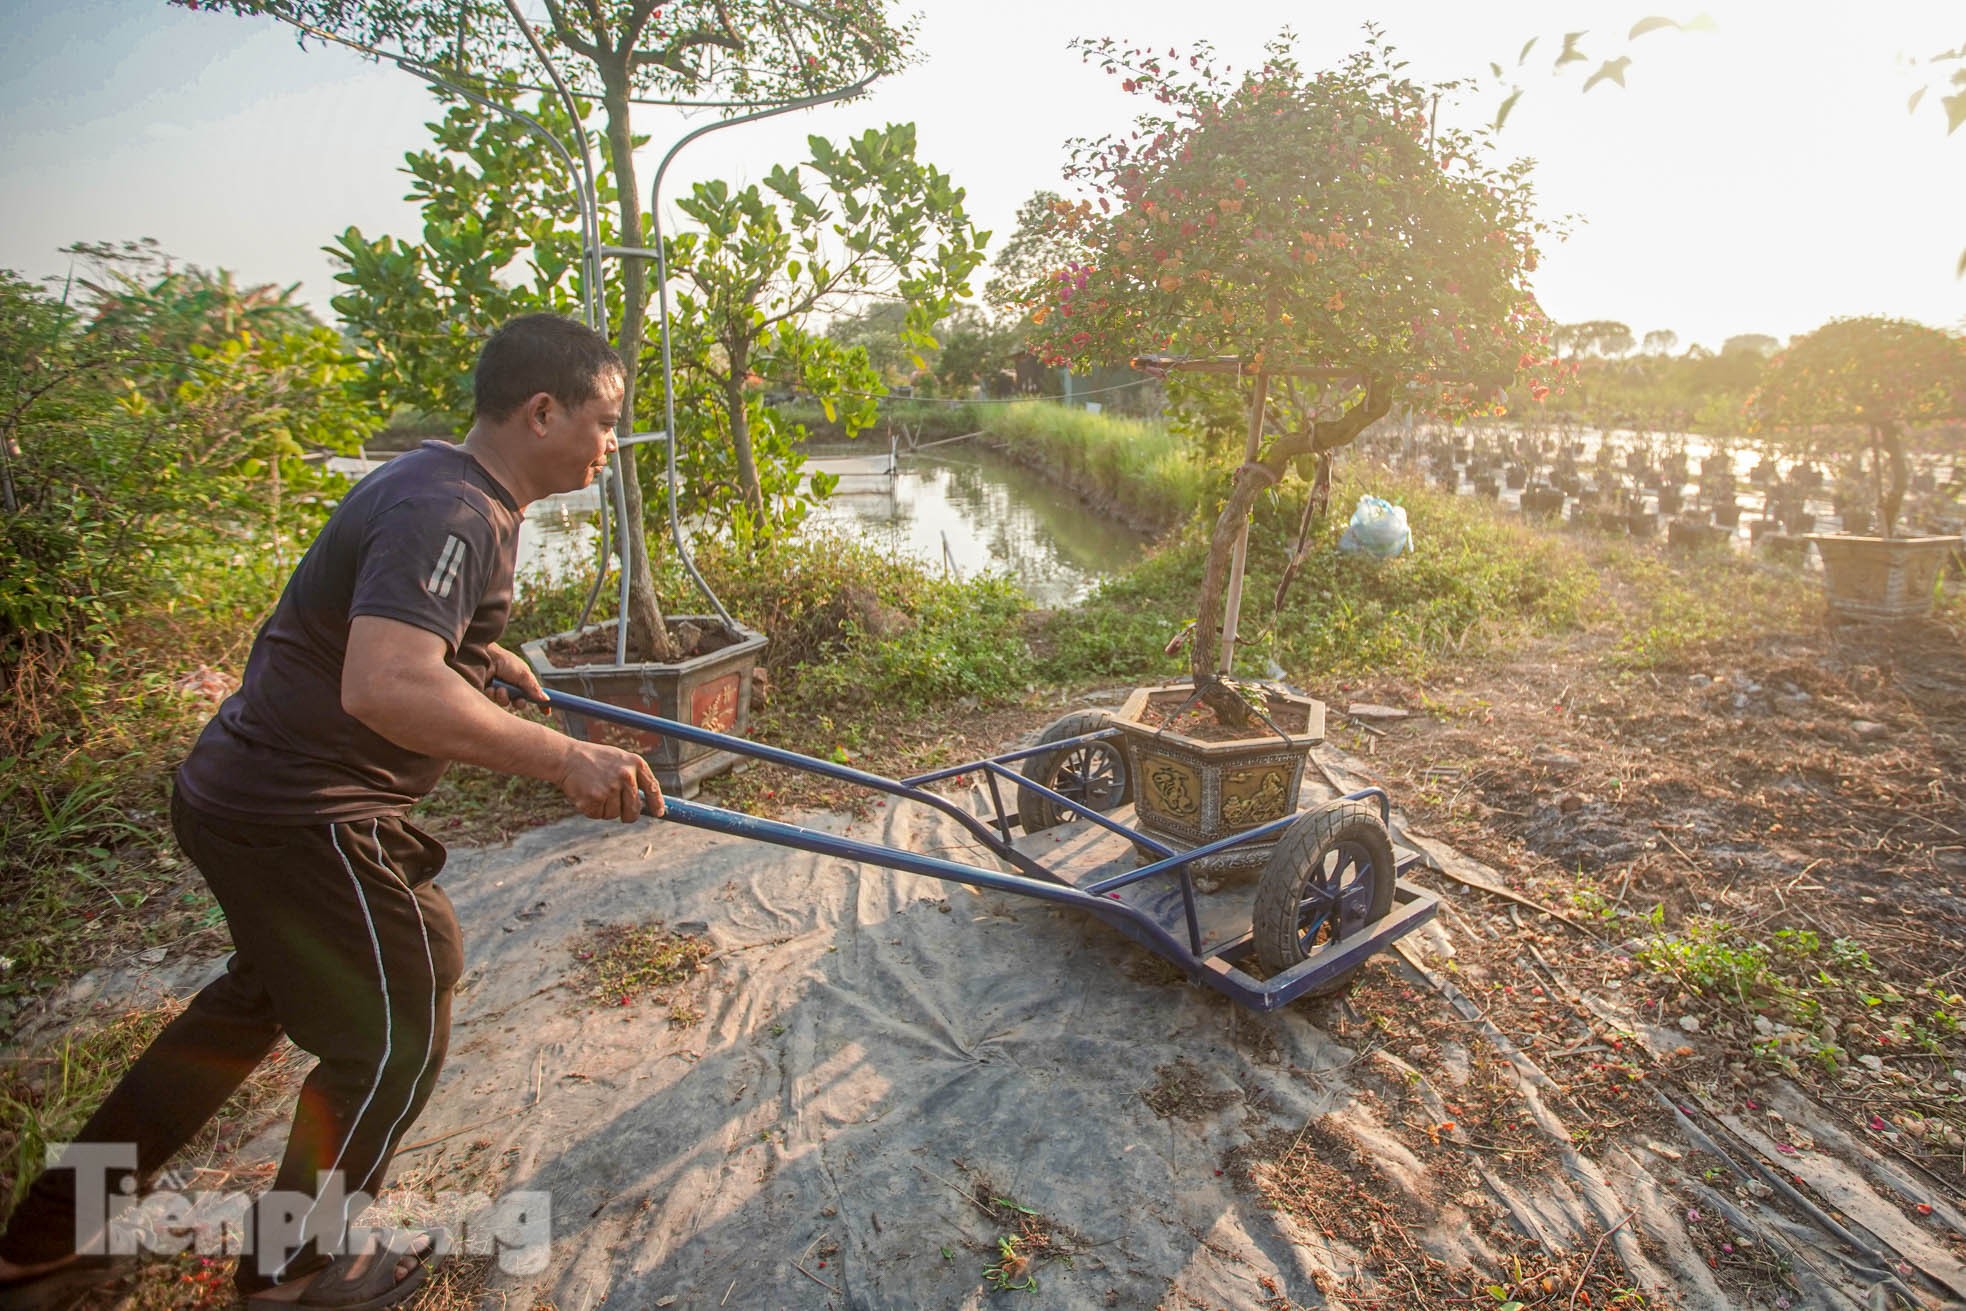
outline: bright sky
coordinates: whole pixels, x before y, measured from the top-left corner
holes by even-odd
[[[1412,0],[1198,3],[1193,0],[921,0],[920,65],[880,85],[870,101],[715,134],[684,153],[670,187],[709,175],[754,180],[776,162],[797,162],[806,132],[842,135],[884,122],[916,121],[921,153],[968,189],[971,212],[1003,240],[1018,204],[1037,188],[1059,188],[1064,139],[1124,128],[1133,102],[1064,47],[1071,36],[1108,34],[1181,48],[1204,36],[1241,64],[1286,22],[1296,25],[1305,64],[1334,62],[1354,47],[1369,16],[1427,78],[1484,75],[1491,59],[1509,66],[1526,39],[1541,36],[1501,145],[1538,161],[1537,188],[1547,217],[1575,216],[1571,238],[1548,247],[1536,288],[1556,320],[1608,318],[1714,347],[1737,332],[1791,336],[1834,316],[1879,313],[1966,328],[1966,283],[1953,275],[1966,239],[1966,129],[1948,139],[1937,87],[1915,114],[1906,99],[1932,72],[1922,61],[1966,37],[1956,0],[1711,0],[1717,32],[1625,37],[1638,18],[1698,14],[1619,0]],[[333,49],[300,49],[280,24],[169,8],[160,0],[0,0],[0,44],[10,53],[0,87],[0,264],[32,277],[65,272],[64,243],[153,236],[181,260],[236,270],[245,281],[301,282],[306,299],[325,312],[334,270],[319,248],[346,226],[407,236],[417,230],[399,160],[422,144],[435,104],[414,79]],[[1580,95],[1581,73],[1629,52],[1628,89],[1606,84]],[[638,125],[660,148],[688,126],[675,112],[645,111]],[[1555,78],[1548,63],[1569,30],[1592,59]],[[1485,88],[1459,110],[1464,123],[1491,119],[1500,94]]]

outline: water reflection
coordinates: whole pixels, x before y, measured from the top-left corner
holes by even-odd
[[[966,577],[990,570],[1009,574],[1039,606],[1059,607],[1079,601],[1103,578],[1139,555],[1141,538],[1088,510],[1076,497],[980,446],[957,454],[903,454],[892,480],[860,479],[844,481],[833,497],[814,512],[808,523],[850,530],[895,554],[947,567]]]
[[[1091,512],[1076,497],[981,447],[948,453],[902,455],[893,477],[848,477],[807,520],[811,530],[836,529],[869,541],[880,549],[969,577],[988,571],[1007,573],[1039,606],[1062,607],[1083,599],[1102,578],[1123,568],[1142,549],[1141,537]],[[550,500],[533,506],[520,533],[519,574],[543,570],[553,578],[591,578],[598,541],[595,514],[588,508],[555,504]]]

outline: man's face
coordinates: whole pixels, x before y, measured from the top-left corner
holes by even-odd
[[[609,372],[597,380],[597,395],[571,409],[554,400],[548,407],[541,451],[552,486],[559,491],[572,491],[590,484],[606,464],[609,454],[617,448],[616,427],[620,419],[624,392],[621,376]]]

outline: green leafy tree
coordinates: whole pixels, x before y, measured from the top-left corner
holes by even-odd
[[[1292,469],[1346,445],[1398,400],[1447,418],[1492,411],[1491,388],[1545,362],[1549,329],[1527,285],[1538,255],[1526,163],[1495,164],[1480,139],[1433,120],[1437,88],[1406,79],[1394,54],[1371,29],[1366,48],[1330,70],[1306,72],[1292,55],[1288,34],[1271,44],[1264,64],[1241,75],[1218,71],[1206,46],[1182,60],[1104,40],[1082,47],[1129,91],[1153,102],[1131,134],[1075,143],[1067,176],[1087,189],[1087,199],[1054,208],[1057,223],[1088,255],[1030,285],[1024,298],[1043,334],[1038,347],[1051,362],[1094,363],[1140,355],[1232,360],[1231,370],[1280,383],[1280,432],[1268,434],[1269,401],[1252,402],[1254,458],[1239,468],[1214,531],[1197,609],[1191,667],[1217,714],[1235,720],[1239,704],[1218,682],[1216,625],[1231,561],[1256,497]]]
[[[1552,342],[1563,355],[1572,360],[1594,355],[1609,358],[1625,355],[1633,349],[1634,339],[1631,329],[1625,324],[1617,321],[1586,321],[1581,323],[1558,325],[1553,329]]]
[[[572,276],[580,262],[579,208],[557,163],[520,122],[473,104],[450,100],[442,119],[426,124],[433,146],[404,155],[404,169],[423,224],[415,239],[384,235],[373,239],[352,226],[325,249],[342,266],[335,279],[346,288],[331,301],[346,328],[363,345],[367,360],[365,390],[384,414],[403,406],[448,420],[461,431],[472,415],[472,365],[484,339],[495,327],[518,314],[541,310],[577,315],[578,303]],[[576,130],[556,98],[543,96],[523,109],[563,139]],[[527,99],[516,87],[486,88],[487,99],[514,109]],[[620,318],[619,284],[608,287],[609,319]],[[604,212],[601,237],[615,243],[620,235]],[[638,399],[645,419],[651,398],[645,390]]]
[[[1781,342],[1776,338],[1766,334],[1750,333],[1731,336],[1724,340],[1720,352],[1721,356],[1754,356],[1764,361],[1775,355],[1781,348]]]
[[[955,310],[940,333],[940,349],[933,365],[937,385],[947,395],[962,395],[988,382],[1010,366],[1013,358],[1021,347],[1021,338],[1014,328],[998,324],[988,315],[973,305],[963,305]]]
[[[1810,456],[1850,450],[1858,441],[1868,446],[1879,520],[1885,537],[1892,537],[1909,480],[1904,444],[1905,428],[1966,415],[1966,339],[1909,320],[1868,317],[1834,320],[1796,339],[1771,361],[1751,404],[1758,426],[1790,435],[1800,452]]]
[[[832,308],[877,294],[894,296],[887,338],[899,362],[919,367],[935,324],[964,292],[984,239],[966,219],[961,188],[915,157],[913,126],[897,125],[836,144],[813,136],[809,160],[742,189],[717,180],[697,184],[676,205],[692,226],[666,238],[669,269],[678,289],[672,313],[679,467],[685,476],[681,512],[727,527],[749,546],[796,527],[806,511],[797,445],[804,434],[765,402],[769,388],[792,388],[814,398],[851,434],[871,424],[882,381],[862,350],[819,335],[812,324]],[[518,127],[500,114],[463,103],[432,125],[435,148],[406,157],[425,224],[419,241],[346,232],[330,251],[345,263],[335,307],[372,352],[371,384],[379,400],[457,416],[469,415],[469,365],[484,334],[511,315],[536,309],[572,310],[565,274],[580,259],[577,214],[539,150],[528,149]],[[646,386],[636,395],[638,425],[659,426],[663,396]],[[551,127],[571,129],[551,103],[532,111]],[[660,365],[654,342],[645,342],[641,370],[652,374]],[[650,491],[661,470],[644,470]],[[823,495],[828,480],[808,484]]]
[[[735,105],[776,103],[845,89],[899,67],[913,38],[910,27],[890,21],[885,0],[675,0],[544,0],[544,56],[573,91],[600,104],[617,231],[644,245],[651,238],[635,168],[632,106],[647,99]],[[189,8],[262,15],[413,58],[458,80],[484,87],[506,74],[535,79],[541,71],[530,33],[514,19],[515,10],[492,0],[172,0]],[[629,504],[620,547],[630,584],[629,626],[630,658],[676,658],[654,590],[633,447],[622,452]],[[632,429],[651,290],[642,260],[622,262],[616,340],[628,374],[623,437]]]
[[[47,725],[41,720],[83,708],[96,692],[100,658],[145,607],[170,595],[179,566],[198,550],[222,549],[271,583],[280,563],[313,532],[340,482],[302,457],[322,449],[353,452],[369,429],[368,411],[349,390],[361,371],[338,337],[276,288],[236,286],[229,274],[174,268],[150,247],[96,247],[77,248],[100,272],[84,281],[79,306],[0,271],[0,699],[13,707],[2,723],[14,749]]]
[[[721,181],[697,184],[677,208],[697,226],[673,239],[668,266],[682,287],[675,320],[695,347],[683,352],[680,367],[709,386],[744,513],[735,523],[747,535],[770,531],[753,425],[767,408],[750,398],[752,377],[793,385],[816,398],[850,435],[872,423],[879,380],[862,349],[843,347],[807,326],[816,315],[876,292],[896,294],[903,309],[895,334],[916,370],[926,367],[921,353],[936,346],[931,330],[969,290],[966,279],[981,260],[982,241],[963,211],[964,192],[938,170],[916,159],[914,125],[902,124],[863,133],[840,147],[820,136],[808,137],[809,160],[795,168],[773,167],[762,184],[735,190]]]
[[[862,350],[881,381],[889,387],[911,384],[925,363],[931,370],[940,352],[940,344],[926,349],[903,342],[902,333],[907,306],[897,300],[879,299],[833,319],[824,330],[828,339],[841,345]]]

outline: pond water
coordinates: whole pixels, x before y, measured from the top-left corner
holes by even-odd
[[[1139,557],[1142,537],[1091,512],[1074,496],[980,445],[960,443],[921,453],[901,453],[892,475],[849,474],[807,520],[812,531],[841,530],[901,557],[947,569],[966,579],[990,570],[1007,575],[1040,607],[1063,607],[1082,599],[1103,579]],[[555,576],[591,576],[598,533],[590,494],[583,501],[552,498],[529,509],[519,546],[520,573],[543,568]],[[831,457],[851,457],[883,464],[887,455],[870,444],[810,451],[823,464]]]

